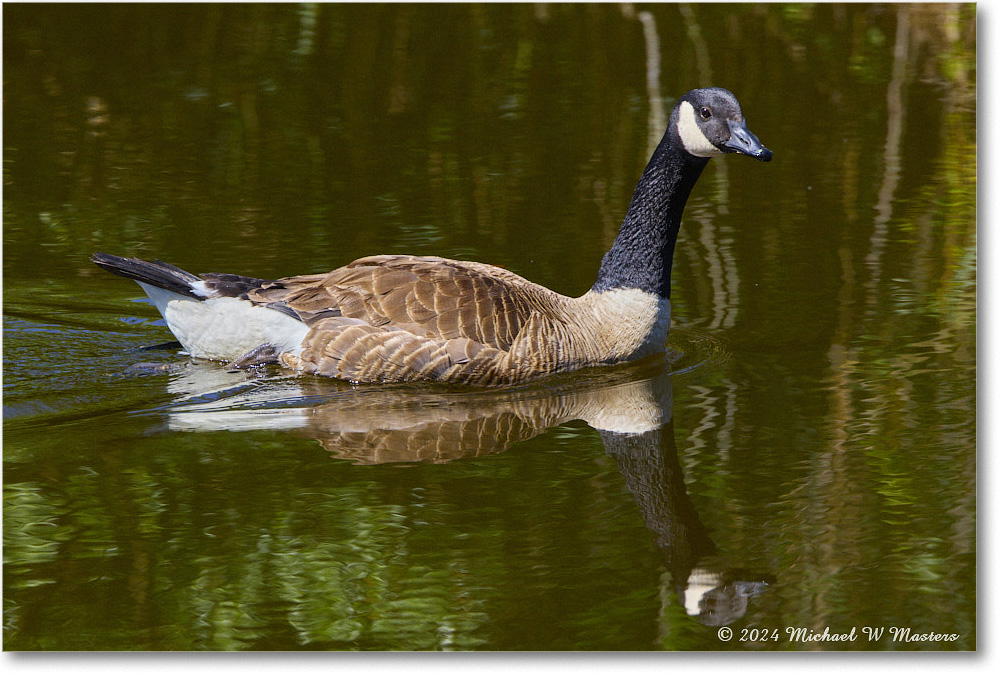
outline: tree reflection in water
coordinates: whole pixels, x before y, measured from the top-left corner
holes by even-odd
[[[243,375],[194,362],[172,379],[170,389],[178,397],[165,411],[171,431],[199,431],[279,429],[294,430],[318,441],[333,457],[361,465],[397,463],[441,463],[496,454],[569,421],[582,420],[598,432],[607,454],[615,461],[663,557],[678,598],[688,614],[707,626],[729,625],[747,612],[749,599],[765,591],[773,576],[739,568],[739,552],[719,552],[687,493],[676,444],[672,415],[673,393],[669,370],[659,358],[656,363],[549,379],[541,384],[502,390],[455,388],[427,385],[337,387],[332,395],[329,383],[311,378],[244,379]]]

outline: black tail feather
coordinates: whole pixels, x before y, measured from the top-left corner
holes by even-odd
[[[198,276],[165,262],[159,261],[150,262],[135,258],[126,258],[98,252],[92,255],[92,261],[101,268],[118,275],[136,281],[198,299],[203,299],[192,291],[191,284],[202,279]]]

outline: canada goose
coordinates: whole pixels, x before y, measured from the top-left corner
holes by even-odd
[[[169,264],[95,253],[92,261],[107,270],[139,282],[185,350],[193,357],[229,361],[235,368],[275,362],[292,369],[357,382],[390,382],[432,380],[484,385],[513,384],[548,374],[639,359],[665,348],[670,318],[670,270],[682,213],[693,186],[711,157],[736,152],[769,162],[772,155],[747,128],[739,103],[731,92],[718,87],[688,91],[673,108],[667,129],[640,178],[618,236],[604,257],[594,286],[580,298],[566,297],[503,269],[486,264],[431,257],[388,255],[364,257],[329,273],[298,276],[271,281],[229,274],[194,275]]]

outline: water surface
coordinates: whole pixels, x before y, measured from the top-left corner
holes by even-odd
[[[3,282],[4,648],[10,650],[415,649],[563,650],[967,650],[976,648],[976,51],[974,6],[266,5],[4,6]],[[588,289],[671,106],[683,91],[708,84],[735,91],[752,129],[775,154],[769,165],[734,156],[712,161],[691,197],[678,244],[673,279],[674,328],[665,355],[630,367],[585,372],[500,392],[444,387],[357,387],[270,370],[244,374],[182,356],[139,288],[88,263],[92,250],[165,259],[188,269],[270,277],[323,271],[370,253],[434,254],[498,264],[565,294]],[[896,627],[958,636],[950,641],[795,641],[783,631],[797,627],[820,633]]]

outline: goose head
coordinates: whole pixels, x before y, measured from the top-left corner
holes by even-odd
[[[734,95],[726,89],[713,87],[692,90],[681,97],[671,114],[671,125],[676,130],[682,146],[691,155],[708,158],[730,153],[744,154],[765,162],[772,160],[772,152],[761,144],[757,138],[748,128],[739,104]]]

